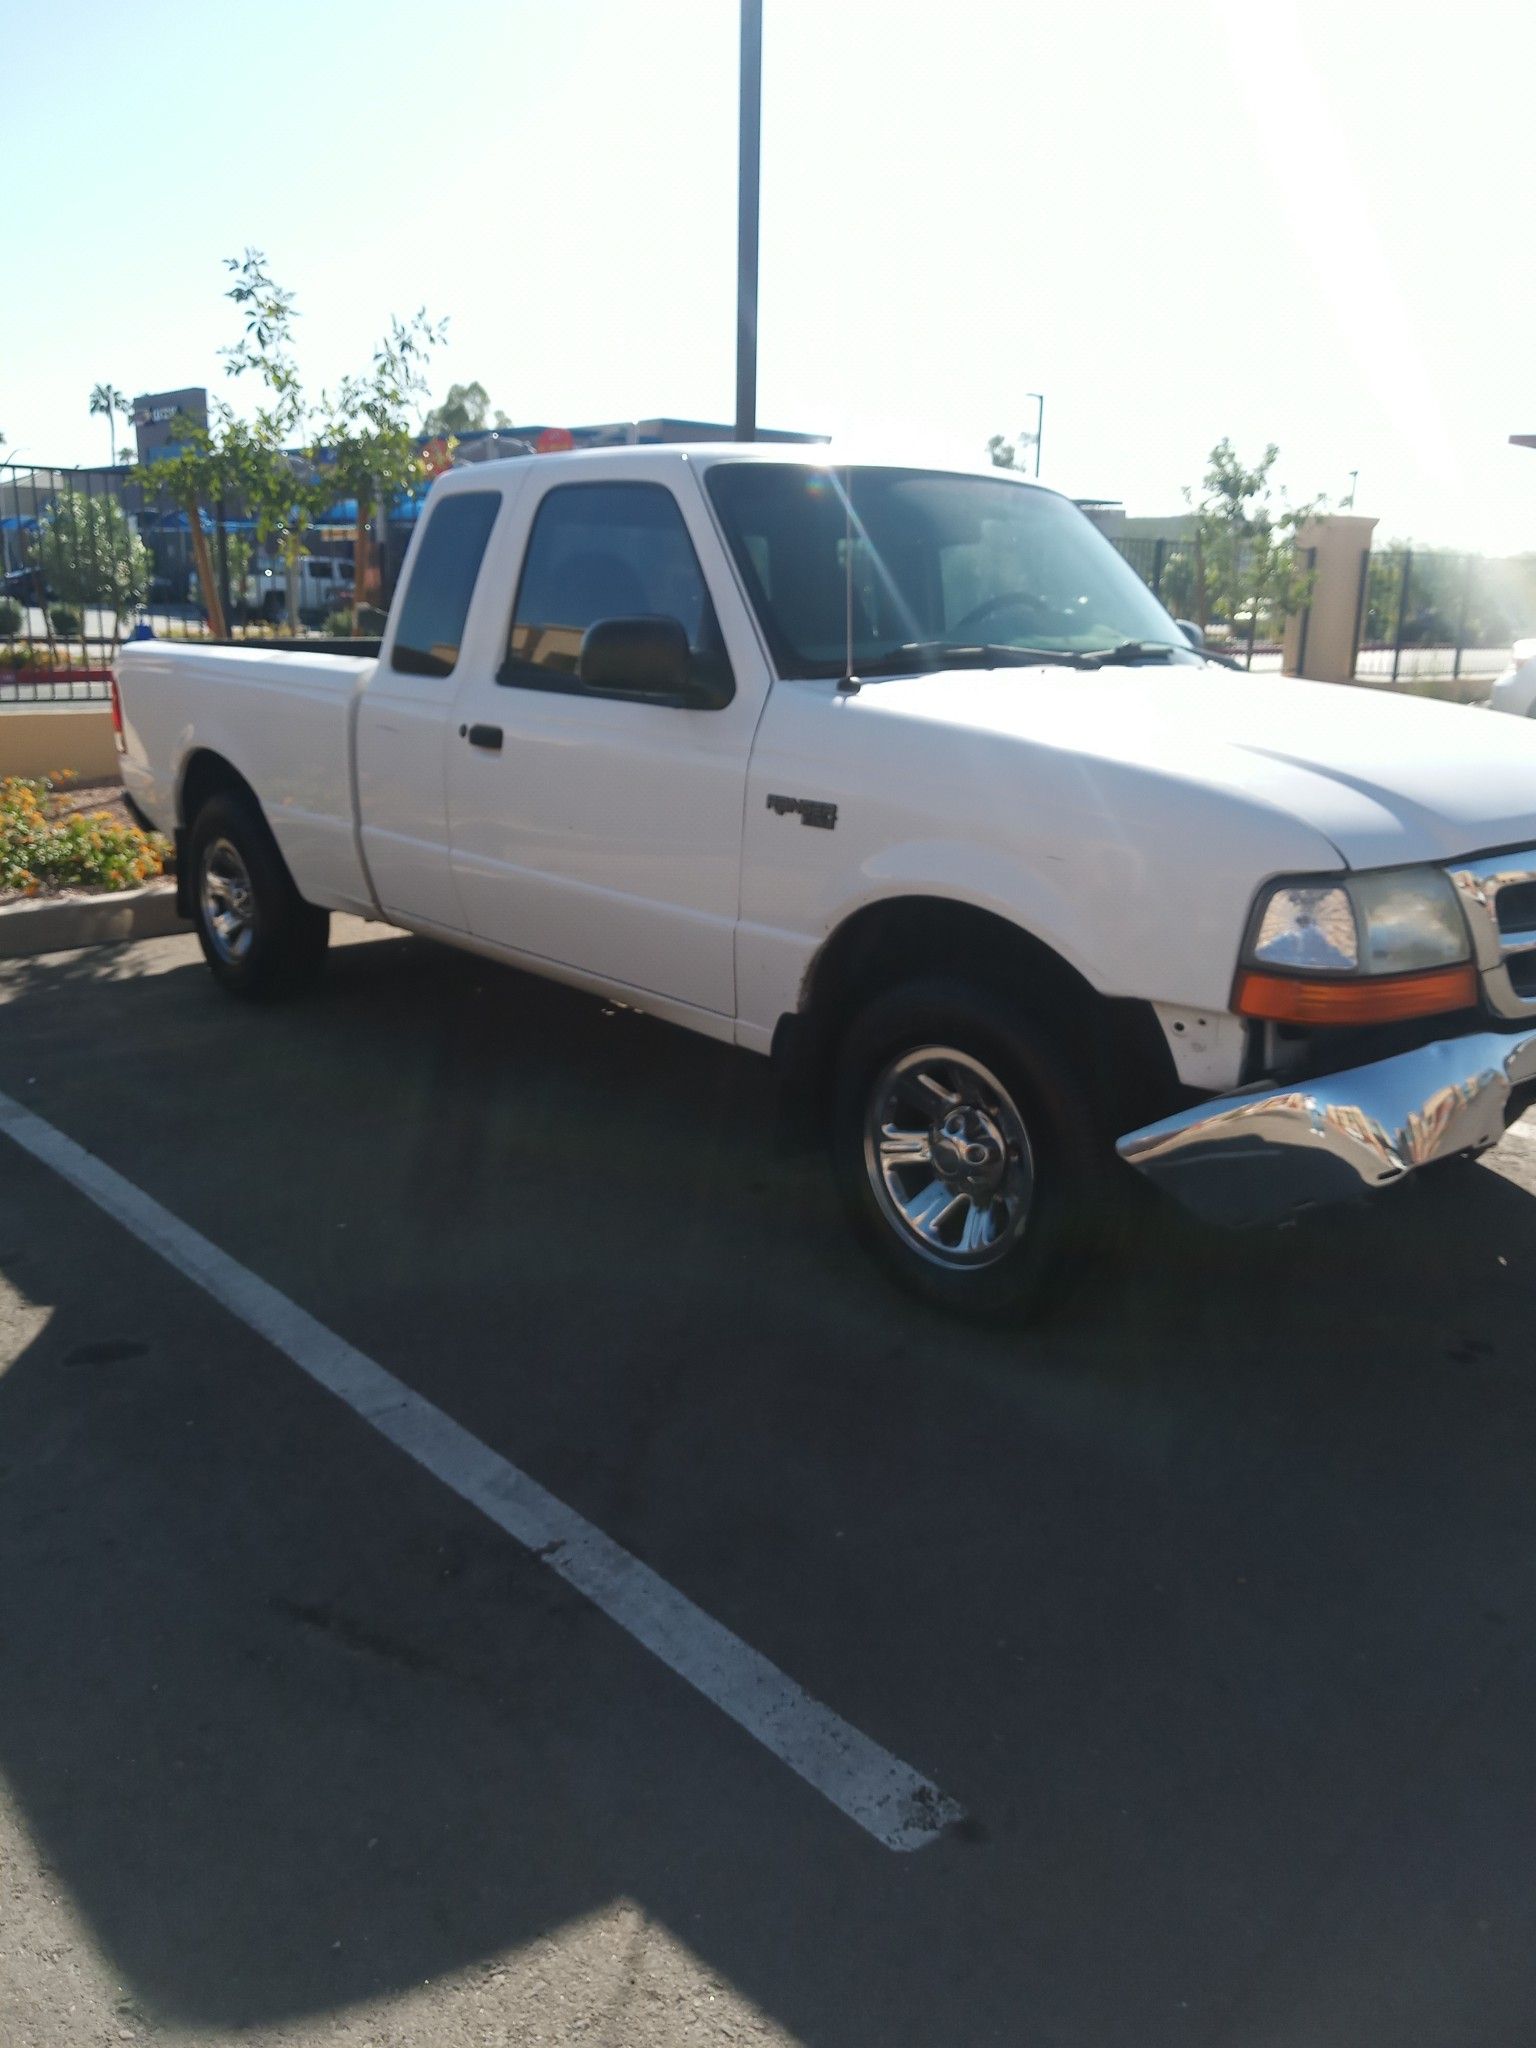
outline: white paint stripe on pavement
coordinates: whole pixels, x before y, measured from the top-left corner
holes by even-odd
[[[47,1122],[0,1093],[0,1129],[275,1347],[410,1457],[517,1540],[885,1847],[904,1852],[924,1846],[963,1811],[927,1780],[806,1693],[798,1684],[536,1481]]]

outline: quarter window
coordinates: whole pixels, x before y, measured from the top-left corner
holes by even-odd
[[[535,515],[515,606],[502,682],[525,687],[580,691],[578,668],[582,639],[588,627],[603,619],[664,616],[677,619],[684,627],[696,671],[716,676],[730,673],[714,608],[676,498],[665,486],[645,483],[563,485],[548,492]]]
[[[403,673],[440,677],[450,676],[456,666],[473,591],[501,499],[497,492],[459,492],[444,497],[427,513],[428,523],[420,542],[400,612],[392,654],[392,668]]]

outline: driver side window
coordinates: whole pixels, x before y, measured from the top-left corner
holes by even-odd
[[[721,633],[705,581],[675,498],[665,486],[647,483],[561,485],[547,492],[534,517],[514,609],[506,660],[499,680],[508,685],[581,692],[578,665],[583,634],[596,622],[612,618],[671,617],[682,623],[696,670],[729,674]]]

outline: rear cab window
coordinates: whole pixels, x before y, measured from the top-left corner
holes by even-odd
[[[472,596],[502,495],[493,491],[460,491],[445,496],[427,511],[427,527],[420,541],[400,608],[391,655],[391,668],[401,673],[437,677],[451,676],[457,664]]]

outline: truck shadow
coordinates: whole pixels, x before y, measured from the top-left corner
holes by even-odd
[[[201,2030],[275,2025],[477,1972],[534,1943],[623,1897],[797,2038],[840,2048],[1062,2034],[1147,2048],[1217,2019],[1354,1821],[1364,1756],[1394,1760],[1509,1643],[1536,1523],[1521,1473],[1536,1417],[1531,1196],[1480,1166],[1456,1167],[1386,1203],[1280,1235],[1227,1239],[1149,1209],[1050,1326],[1028,1334],[963,1331],[893,1300],[848,1245],[817,1160],[783,1155],[761,1065],[589,999],[404,940],[340,948],[327,989],[294,1009],[247,1014],[217,998],[198,964],[150,973],[97,953],[8,969],[0,1082],[515,1457],[972,1808],[973,1833],[897,1859],[867,1843],[502,1537],[397,1456],[30,1161],[0,1177],[0,1269],[42,1325],[0,1380],[0,1765],[33,1842],[126,1984],[123,2018]],[[1415,1923],[1338,1968],[1413,1986]],[[1516,1823],[1478,1840],[1489,1882],[1531,1891]],[[1518,1817],[1534,1771],[1521,1751],[1503,1781]],[[1403,1910],[1396,1872],[1366,1908]]]

